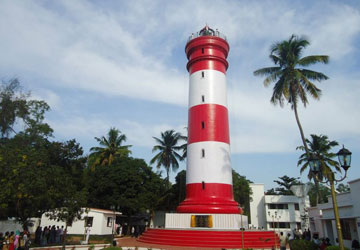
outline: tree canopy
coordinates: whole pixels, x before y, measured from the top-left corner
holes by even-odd
[[[266,194],[269,195],[293,195],[293,193],[290,188],[293,185],[300,184],[299,177],[295,178],[296,177],[289,177],[286,175],[277,178],[281,180],[275,180],[273,181],[279,185],[280,186],[274,189],[275,188],[273,188],[267,191]]]
[[[184,150],[184,144],[179,146],[180,141],[185,138],[179,133],[172,130],[168,130],[161,133],[161,138],[153,137],[158,144],[154,146],[152,151],[158,153],[151,159],[150,164],[154,164],[156,161],[156,167],[159,168],[162,166],[165,168],[168,182],[170,183],[169,176],[169,172],[171,168],[175,172],[179,167],[178,161],[182,161],[184,158],[178,152]]]
[[[119,157],[128,157],[131,153],[130,149],[131,145],[121,145],[127,140],[126,135],[122,134],[121,131],[115,128],[111,128],[108,132],[107,137],[103,136],[101,138],[95,137],[96,141],[100,144],[100,147],[94,147],[90,148],[89,163],[91,167],[96,167],[94,166],[100,165],[104,166],[107,165],[111,165],[114,160]]]
[[[305,107],[308,103],[308,94],[315,99],[319,99],[322,91],[317,87],[313,81],[318,81],[318,82],[329,79],[325,74],[307,69],[306,67],[319,63],[327,64],[330,58],[326,55],[313,55],[301,57],[304,50],[310,43],[305,37],[300,37],[293,35],[287,40],[278,42],[271,46],[269,58],[276,66],[263,68],[254,71],[254,76],[265,76],[264,85],[267,87],[274,82],[273,94],[270,100],[274,105],[278,104],[282,107],[285,101],[289,103],[294,112],[296,120],[306,154],[309,154],[307,147],[303,130],[298,114],[298,105],[299,101],[302,102]]]

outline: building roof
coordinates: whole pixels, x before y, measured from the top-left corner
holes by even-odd
[[[360,178],[355,179],[347,182],[350,184],[353,183],[360,181]]]
[[[89,208],[89,212],[96,212],[100,213],[109,214],[121,215],[123,213],[115,211],[111,210],[102,209],[96,208]]]

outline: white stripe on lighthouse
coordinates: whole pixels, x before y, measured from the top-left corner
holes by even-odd
[[[200,142],[189,144],[188,147],[187,162],[188,166],[193,166],[187,168],[186,179],[186,184],[197,183],[217,183],[228,184],[232,185],[232,172],[230,154],[230,145],[226,143],[211,141],[206,141],[204,142]]]
[[[225,74],[219,71],[215,70],[200,70],[190,75],[189,100],[189,109],[193,106],[206,103],[210,103],[222,105],[226,107],[227,105],[226,82],[226,78]]]

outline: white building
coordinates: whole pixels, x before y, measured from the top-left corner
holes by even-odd
[[[359,242],[360,236],[360,178],[348,182],[350,187],[350,191],[345,193],[341,193],[336,195],[337,199],[337,203],[339,211],[339,215],[343,234],[344,244],[346,247],[350,248],[353,240],[358,240]],[[337,237],[337,233],[332,200],[331,195],[328,198],[328,203],[320,204],[316,207],[314,207],[309,210],[310,222],[310,227],[313,232],[318,232],[320,237],[327,237],[331,240],[332,244],[335,244],[335,240]]]
[[[308,196],[301,198],[295,196],[281,195],[265,195],[264,184],[250,184],[252,191],[252,199],[250,202],[250,213],[251,223],[250,228],[263,228],[269,230],[291,231],[297,228],[301,228],[303,229],[308,228],[308,220],[307,211],[310,205]]]
[[[121,215],[122,213],[109,210],[93,208],[89,208],[88,211],[83,213],[80,220],[73,222],[72,225],[67,227],[68,234],[84,234],[85,232],[86,226],[90,227],[90,235],[111,235],[115,230],[114,224],[117,215]],[[40,226],[43,228],[46,226],[53,226],[53,225],[61,227],[63,225],[65,229],[65,222],[54,220],[49,219],[46,215],[46,213],[44,213],[41,218],[41,222]]]

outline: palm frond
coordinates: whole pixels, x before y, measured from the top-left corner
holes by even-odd
[[[310,55],[312,56],[307,56],[302,58],[298,61],[298,65],[305,66],[305,67],[311,65],[318,63],[322,63],[327,64],[329,61],[329,56],[325,55]]]
[[[310,70],[306,69],[298,69],[298,71],[300,71],[303,76],[311,80],[315,80],[320,82],[320,81],[329,79],[329,77],[324,74],[323,73]]]

